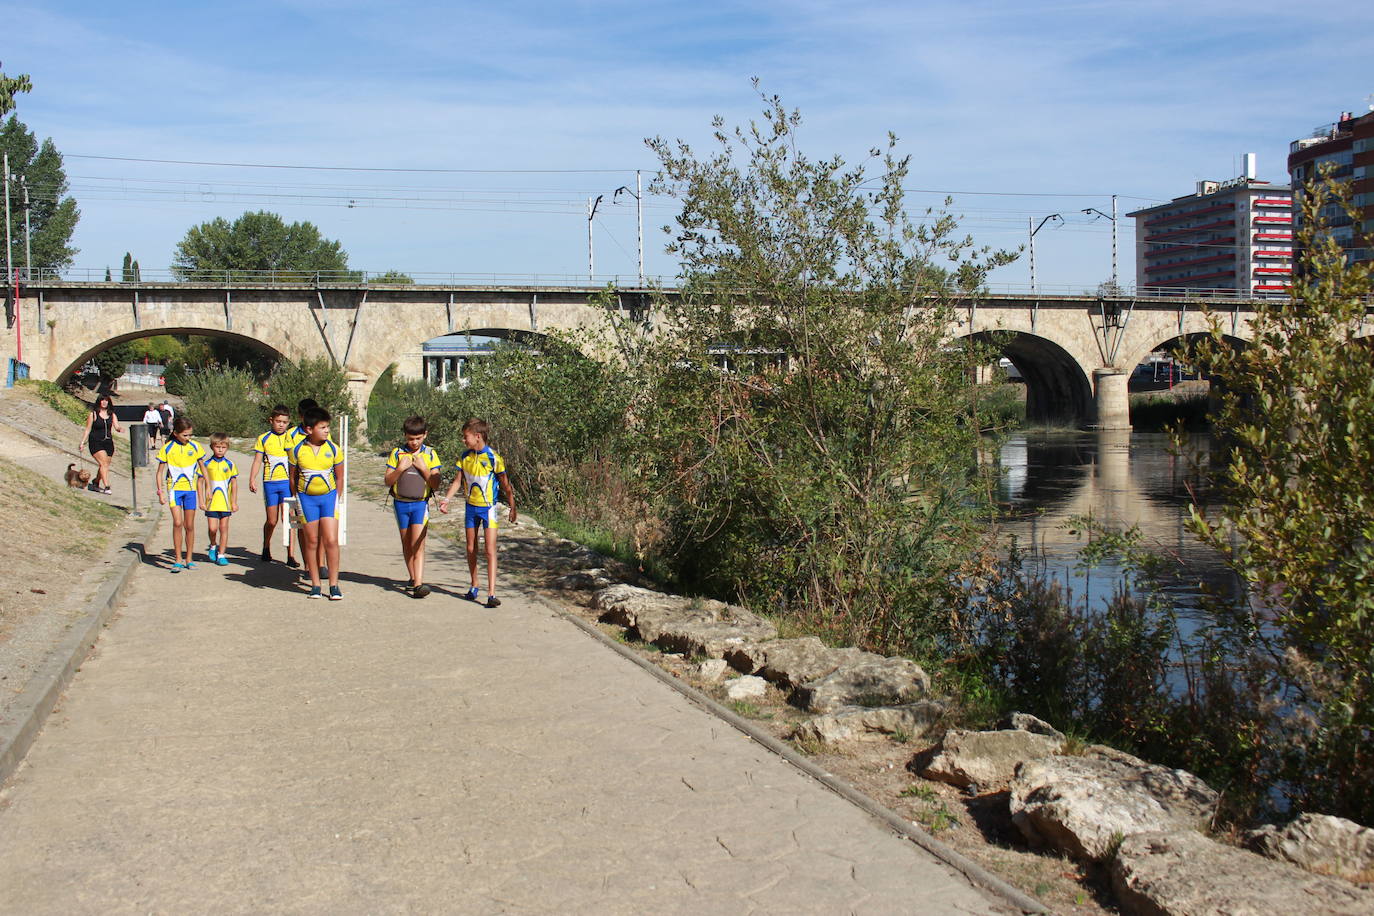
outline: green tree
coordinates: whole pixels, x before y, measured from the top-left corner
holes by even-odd
[[[21,265],[25,249],[24,222],[22,218],[23,188],[27,186],[30,204],[29,217],[33,271],[63,269],[70,266],[78,250],[69,244],[80,215],[75,200],[67,195],[68,187],[62,157],[49,137],[39,144],[35,135],[13,115],[0,127],[0,148],[7,153],[11,170],[22,177],[22,182],[10,182],[11,209],[22,217],[14,220],[11,229],[16,266]]]
[[[949,345],[945,335],[956,298],[977,296],[988,270],[1012,259],[1010,254],[974,249],[948,214],[927,212],[919,223],[908,218],[902,189],[910,163],[896,153],[894,136],[863,165],[850,168],[839,156],[814,161],[799,151],[800,117],[767,96],[762,120],[729,132],[717,117],[714,153],[699,157],[686,143],[650,140],[663,168],[656,191],[679,197],[683,205],[668,249],[682,260],[681,295],[659,299],[653,336],[623,325],[618,332],[638,397],[631,410],[635,446],[647,459],[640,475],[668,526],[664,552],[678,558],[684,578],[714,592],[743,595],[758,607],[802,616],[838,636],[889,649],[919,651],[948,634],[950,610],[957,602],[956,570],[982,541],[988,499],[974,460],[978,426],[966,419],[974,397],[970,369],[992,357]]]
[[[15,95],[19,93],[26,93],[31,91],[32,87],[30,76],[26,74],[21,74],[15,77],[8,77],[0,70],[0,116],[7,114],[15,107]]]
[[[1220,319],[1196,358],[1222,385],[1213,426],[1230,451],[1221,478],[1227,502],[1219,517],[1207,518],[1194,506],[1192,526],[1203,539],[1225,555],[1251,593],[1250,633],[1263,658],[1272,659],[1272,694],[1282,700],[1275,715],[1280,767],[1270,775],[1301,807],[1374,822],[1374,642],[1374,500],[1370,492],[1370,468],[1374,466],[1374,350],[1360,337],[1371,290],[1369,265],[1350,265],[1323,216],[1323,209],[1339,201],[1359,226],[1345,186],[1324,179],[1303,193],[1302,265],[1289,299],[1257,301],[1252,327],[1253,344],[1238,350],[1226,344]]]
[[[325,239],[311,222],[286,223],[276,214],[265,211],[245,213],[233,222],[218,218],[191,228],[177,245],[172,271],[183,280],[210,274],[215,279],[239,274],[238,279],[259,279],[271,274],[281,277],[308,279],[320,273],[334,280],[356,278],[358,274],[347,270],[347,256],[339,242]]]
[[[110,347],[94,356],[94,360],[102,385],[108,385],[124,375],[128,365],[135,357],[135,351],[132,345],[128,343],[120,343]]]
[[[381,274],[367,278],[369,283],[378,284],[411,285],[415,282],[411,276],[402,272],[394,270],[389,270]]]
[[[131,253],[126,252],[123,262],[122,271],[122,282],[137,282],[141,279],[137,260],[133,259]]]
[[[346,415],[356,420],[356,413],[345,373],[327,358],[305,359],[297,363],[286,361],[280,362],[268,381],[264,403],[269,407],[279,403],[287,405],[294,414],[300,400],[308,397],[313,399],[334,416],[336,431],[338,416]]]

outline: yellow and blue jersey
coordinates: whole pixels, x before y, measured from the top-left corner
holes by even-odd
[[[336,487],[334,468],[345,460],[343,452],[333,440],[329,438],[317,448],[305,440],[298,442],[289,454],[290,463],[299,469],[297,488],[300,493],[312,495],[322,495],[334,491]]]
[[[173,492],[197,490],[196,482],[202,470],[201,463],[207,454],[203,446],[193,440],[188,440],[184,445],[172,438],[157,452],[157,461],[165,466],[166,478],[169,490]]]
[[[479,451],[467,450],[460,457],[456,465],[457,471],[463,475],[466,500],[469,505],[484,507],[495,506],[497,497],[497,476],[506,470],[503,458],[488,447]]]
[[[300,441],[293,437],[293,430],[288,430],[280,435],[269,430],[257,438],[253,450],[262,455],[264,464],[263,477],[264,482],[289,481],[289,451]]]
[[[413,454],[413,464],[417,467],[424,467],[427,480],[434,471],[442,468],[442,462],[435,449],[430,446],[422,444],[418,453],[411,453],[403,447],[394,447],[387,460],[386,466],[388,470],[395,470],[399,465],[400,457],[405,454]],[[393,498],[396,497],[394,484],[391,489]],[[430,491],[426,490],[426,499]]]
[[[209,491],[209,497],[205,511],[231,511],[230,488],[232,481],[239,475],[234,461],[228,457],[220,458],[212,456],[204,460],[205,474]]]

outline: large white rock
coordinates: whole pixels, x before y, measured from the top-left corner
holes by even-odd
[[[1287,863],[1273,861],[1247,851],[1218,843],[1192,831],[1139,833],[1124,839],[1111,866],[1112,885],[1123,913],[1153,916],[1289,916],[1368,916],[1374,912],[1374,895],[1337,879],[1314,875]]]
[[[594,595],[593,606],[601,611],[600,620],[626,627],[640,640],[656,643],[667,651],[719,657],[728,649],[752,641],[770,640],[776,637],[776,627],[743,607],[709,599],[696,599],[671,595],[621,583],[602,589]]]
[[[725,690],[727,697],[732,700],[742,700],[760,698],[766,695],[767,687],[767,682],[763,679],[756,676],[746,675],[727,682]]]
[[[1218,801],[1218,794],[1192,773],[1149,764],[1118,752],[1110,756],[1056,756],[1020,763],[1010,784],[1010,809],[1013,821],[1030,843],[1048,845],[1081,860],[1105,861],[1122,838],[1145,832],[1204,829],[1209,825]]]
[[[887,706],[904,705],[926,697],[930,684],[929,676],[912,661],[902,658],[889,658],[862,653],[865,657],[851,664],[845,664],[821,678],[804,683],[794,692],[793,701],[812,712],[829,713],[846,706]]]
[[[814,717],[796,728],[793,737],[829,743],[839,743],[872,734],[904,734],[910,738],[920,737],[944,714],[944,708],[939,704],[926,699],[916,703],[900,706],[871,708],[861,707],[845,707],[833,713]]]
[[[1018,729],[991,731],[969,731],[951,728],[918,769],[921,776],[965,788],[976,786],[979,791],[1000,791],[1009,788],[1017,766],[1024,761],[1043,758],[1059,753],[1065,740]]]
[[[1352,880],[1367,882],[1374,881],[1374,830],[1349,820],[1329,815],[1301,814],[1282,829],[1270,826],[1251,831],[1247,838],[1252,849],[1268,857],[1283,860],[1315,873],[1336,875]]]

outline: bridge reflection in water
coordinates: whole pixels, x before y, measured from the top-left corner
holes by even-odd
[[[1080,570],[1078,558],[1086,540],[1069,532],[1070,520],[1086,515],[1113,530],[1139,526],[1143,548],[1172,560],[1164,585],[1185,619],[1196,615],[1203,587],[1232,597],[1237,594],[1236,582],[1217,552],[1201,544],[1186,528],[1189,502],[1207,505],[1206,471],[1213,440],[1206,434],[1193,435],[1186,441],[1184,454],[1174,455],[1167,434],[1118,430],[1077,433],[1024,431],[1014,435],[1002,445],[996,458],[1000,473],[999,497],[1005,506],[1004,532],[1015,537],[1028,569],[1036,569],[1068,586],[1077,602],[1086,597],[1093,607],[1101,607],[1121,580],[1122,570],[1113,564]]]

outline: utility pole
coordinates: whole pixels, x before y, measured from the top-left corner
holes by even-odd
[[[25,276],[26,282],[33,282],[32,268],[30,212],[31,208],[26,176],[20,176],[23,193],[24,225],[25,237]]]
[[[636,190],[631,192],[627,186],[622,186],[613,192],[613,204],[621,193],[630,193],[636,198],[637,222],[638,283],[641,288],[645,282],[644,268],[643,235],[642,182],[642,176],[640,170],[636,170]]]
[[[5,253],[5,282],[8,289],[13,274],[11,232],[10,184],[11,178],[7,150],[0,157],[0,166],[3,170],[3,184],[6,246]]]
[[[1108,218],[1112,225],[1112,244],[1111,281],[1114,294],[1119,291],[1118,266],[1118,237],[1117,233],[1118,219],[1118,200],[1117,195],[1112,195],[1112,212],[1110,216],[1095,208],[1089,207],[1082,210],[1085,215],[1096,215],[1097,217]]]
[[[1039,293],[1036,278],[1034,237],[1048,221],[1055,220],[1063,221],[1063,217],[1057,213],[1044,217],[1039,225],[1033,227],[1033,217],[1028,217],[1029,249],[1029,259],[1031,283],[1031,290],[1033,295]]]

